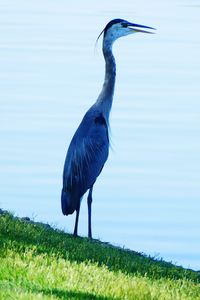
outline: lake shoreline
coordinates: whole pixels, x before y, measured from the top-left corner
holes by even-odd
[[[191,268],[186,268],[180,265],[177,265],[173,263],[166,261],[161,258],[158,259],[156,258],[151,257],[146,254],[145,254],[142,252],[137,252],[131,249],[114,245],[108,242],[103,242],[97,239],[90,239],[86,237],[78,236],[77,237],[78,239],[82,239],[84,240],[86,239],[92,242],[92,241],[95,242],[102,244],[104,246],[113,248],[113,249],[136,253],[138,255],[140,255],[148,258],[154,260],[152,261],[158,262],[160,261],[175,267],[185,269],[183,270],[194,272],[200,275],[200,270],[194,270]],[[59,232],[64,234],[69,235],[76,239],[73,235],[63,231],[47,223],[40,222],[32,220],[28,217],[21,217],[15,216],[10,212],[6,210],[4,210],[0,208],[0,216],[3,215],[11,215],[14,220],[22,222],[28,225],[40,226],[44,228],[44,230],[52,230],[59,233]]]
[[[22,300],[32,299],[36,300],[42,299],[46,300],[59,299],[91,299],[101,300],[124,299],[150,300],[155,299],[163,300],[170,299],[177,300],[181,299],[194,300],[199,300],[200,278],[200,273],[177,266],[162,260],[158,260],[130,250],[113,246],[108,243],[81,237],[75,237],[60,230],[53,228],[48,224],[40,223],[32,221],[28,218],[18,218],[7,212],[0,209],[0,272],[1,276],[0,285],[0,298]]]

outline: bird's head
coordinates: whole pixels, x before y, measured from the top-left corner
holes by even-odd
[[[98,38],[103,34],[104,34],[104,40],[110,43],[111,44],[120,37],[135,33],[139,32],[144,33],[151,33],[149,34],[155,33],[151,31],[156,29],[154,28],[129,22],[125,20],[121,19],[113,19],[108,23],[104,29],[100,34]]]

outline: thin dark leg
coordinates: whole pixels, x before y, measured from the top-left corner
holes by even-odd
[[[88,237],[91,238],[92,238],[92,234],[91,221],[91,212],[92,196],[93,186],[92,186],[89,191],[87,200],[88,206]]]
[[[80,201],[77,209],[76,212],[76,218],[75,222],[74,233],[73,232],[74,236],[77,236],[78,224],[79,217],[80,207],[80,206]]]

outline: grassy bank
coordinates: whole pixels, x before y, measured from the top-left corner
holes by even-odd
[[[76,238],[61,231],[55,230],[48,226],[33,223],[28,220],[22,220],[14,217],[7,213],[0,214],[0,299],[95,299],[99,300],[112,299],[125,299],[144,300],[153,299],[162,300],[167,299],[180,300],[200,299],[200,274],[191,270],[187,270],[162,261],[158,261],[135,252],[114,247],[108,244],[93,240],[91,241],[86,238]]]

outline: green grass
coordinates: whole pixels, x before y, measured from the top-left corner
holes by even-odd
[[[104,300],[108,299],[159,300],[181,300],[200,299],[200,274],[194,271],[185,269],[163,261],[154,259],[132,251],[119,248],[113,246],[96,240],[90,240],[86,238],[77,238],[58,230],[31,222],[24,221],[14,217],[10,214],[4,213],[0,215],[0,299],[89,299]]]

